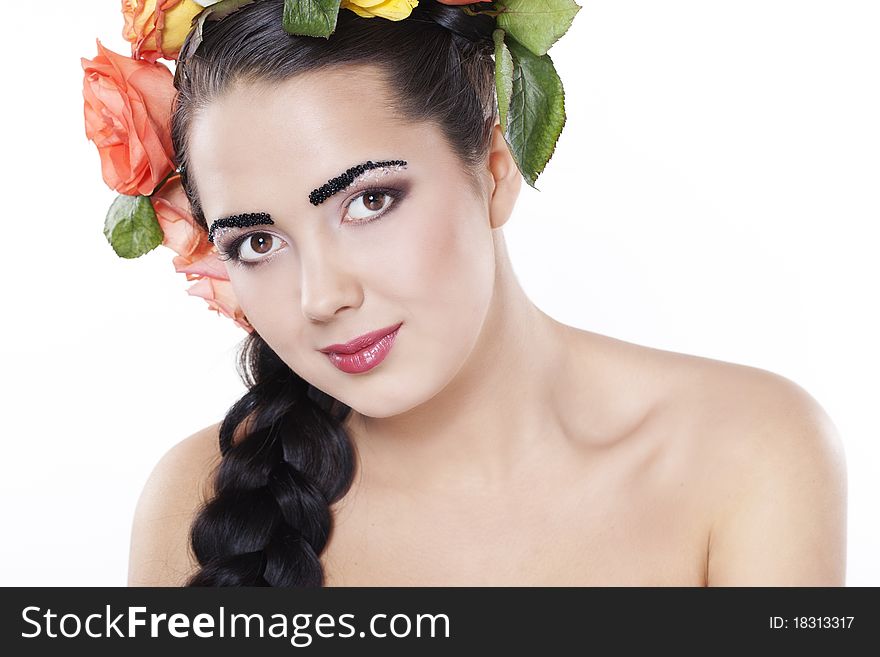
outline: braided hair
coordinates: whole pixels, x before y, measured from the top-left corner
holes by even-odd
[[[330,507],[350,490],[356,468],[355,449],[343,425],[351,409],[299,377],[254,330],[244,340],[239,355],[239,372],[248,391],[227,411],[219,431],[221,460],[213,481],[213,495],[197,513],[190,532],[190,545],[200,567],[187,581],[187,586],[324,586],[324,575],[320,557],[333,531]],[[175,157],[194,218],[205,231],[207,225],[189,169],[187,139],[194,115],[238,80],[280,82],[305,72],[368,62],[386,75],[397,111],[415,121],[430,121],[436,124],[479,190],[478,171],[485,163],[497,110],[495,97],[492,34],[496,20],[486,15],[466,16],[459,7],[423,0],[403,21],[361,18],[349,10],[339,12],[336,29],[329,39],[289,35],[282,28],[283,0],[258,0],[217,21],[204,23],[201,44],[183,63],[187,74],[175,77],[177,89],[171,126]]]

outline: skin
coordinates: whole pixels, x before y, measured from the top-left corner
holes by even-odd
[[[238,298],[251,323],[293,371],[354,409],[346,425],[357,451],[358,471],[350,492],[332,507],[335,528],[322,558],[328,585],[843,585],[846,576],[846,469],[841,441],[822,407],[794,382],[764,370],[640,346],[559,323],[538,309],[526,296],[514,274],[501,230],[511,215],[523,181],[496,124],[477,195],[469,189],[467,174],[434,125],[402,122],[388,112],[383,80],[363,66],[353,87],[351,70],[305,75],[271,87],[240,87],[212,103],[192,124],[190,164],[208,221],[237,212],[270,212],[276,224],[257,228],[280,239],[270,261],[251,270],[226,264]],[[141,496],[132,533],[129,585],[179,585],[197,568],[187,548],[189,525],[210,489],[212,469],[219,460],[216,423],[180,442],[157,465]],[[350,165],[370,159],[406,159],[407,196],[385,217],[365,226],[342,225],[348,189],[314,207],[307,194]],[[352,375],[337,370],[317,348],[404,321],[387,360],[367,373]]]

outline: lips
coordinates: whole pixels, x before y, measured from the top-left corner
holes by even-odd
[[[342,344],[332,344],[322,348],[318,351],[328,354],[332,353],[343,354],[354,354],[367,348],[398,329],[402,324],[402,322],[361,335],[346,343]]]

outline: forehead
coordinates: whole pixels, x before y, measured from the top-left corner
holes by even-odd
[[[414,123],[397,117],[392,108],[385,81],[373,66],[360,66],[326,71],[310,72],[281,82],[238,84],[200,110],[192,120],[188,140],[190,169],[208,221],[218,212],[265,209],[258,201],[277,194],[279,186],[307,205],[309,192],[354,163],[380,159],[403,159],[409,162],[409,170],[430,167],[434,175],[441,175],[444,170],[456,176],[456,161],[437,126],[424,122]]]

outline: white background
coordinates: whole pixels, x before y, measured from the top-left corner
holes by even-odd
[[[877,311],[880,153],[880,5],[869,0],[692,0],[585,0],[573,26],[550,52],[565,86],[568,120],[553,158],[534,189],[524,186],[515,215],[505,229],[516,271],[535,304],[563,322],[641,344],[751,365],[780,373],[805,387],[827,410],[844,439],[849,471],[848,585],[880,585],[878,380],[880,315]],[[232,358],[244,332],[184,291],[187,285],[164,246],[137,260],[119,260],[102,236],[103,217],[116,194],[103,185],[96,148],[84,138],[81,57],[95,57],[95,37],[117,52],[126,52],[118,0],[8,4],[4,9],[6,63],[3,79],[3,340],[3,455],[0,466],[3,531],[0,583],[7,585],[125,585],[131,521],[137,497],[153,465],[170,446],[216,420],[243,391]]]

